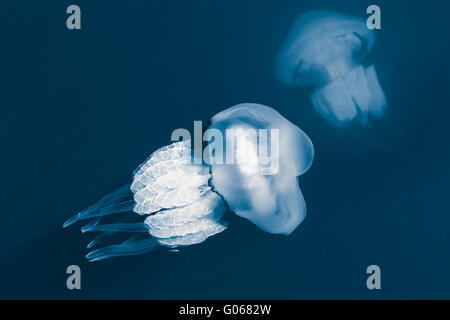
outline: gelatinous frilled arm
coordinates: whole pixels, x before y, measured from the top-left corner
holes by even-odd
[[[134,211],[140,214],[150,214],[162,209],[185,206],[199,199],[203,194],[209,190],[208,181],[210,177],[209,170],[207,166],[191,164],[190,153],[190,140],[186,142],[177,142],[158,150],[143,164],[135,172],[131,186],[131,190],[134,194],[134,199],[136,203]]]
[[[203,241],[208,237],[222,231],[227,227],[219,221],[226,210],[222,199],[212,189],[209,185],[210,175],[209,166],[203,165],[195,165],[191,163],[191,144],[189,140],[184,142],[176,142],[155,152],[135,173],[131,188],[134,193],[134,198],[137,204],[134,211],[140,214],[150,214],[144,223],[149,227],[149,232],[160,244],[168,246],[188,245]]]
[[[214,193],[208,183],[210,176],[208,167],[204,165],[194,165],[190,163],[190,141],[175,143],[156,151],[135,171],[133,183],[123,187],[105,197],[66,222],[64,226],[68,226],[80,220],[96,218],[82,228],[82,232],[93,232],[100,231],[104,232],[88,244],[88,249],[117,233],[133,233],[137,235],[120,244],[112,245],[92,251],[86,256],[91,262],[117,256],[140,254],[151,251],[161,246],[173,247],[190,245],[202,242],[209,237],[226,229],[221,220],[226,208],[221,197]],[[139,214],[148,214],[147,220],[140,222],[127,222],[123,221],[107,224],[99,224],[101,217],[132,210]],[[133,196],[135,200],[127,200]]]
[[[63,226],[64,228],[69,226],[73,224],[78,221],[82,220],[114,214],[122,212],[132,211],[135,204],[133,200],[130,200],[132,194],[130,190],[130,185],[128,184],[121,187],[115,191],[105,196],[98,201],[94,204],[88,207],[66,221]]]
[[[387,101],[378,81],[375,70],[373,66],[366,68],[360,66],[355,68],[343,77],[339,78],[323,87],[316,90],[311,96],[311,101],[317,112],[331,124],[337,127],[344,126],[357,118],[362,124],[366,124],[370,115],[373,118],[378,118],[382,116],[387,105]]]
[[[208,191],[203,198],[189,205],[184,207],[165,210],[159,212],[146,218],[145,222],[149,229],[149,233],[158,240],[158,242],[164,245],[171,243],[171,246],[179,245],[194,244],[198,242],[190,242],[186,239],[198,240],[205,239],[211,235],[225,230],[226,226],[220,221],[223,215],[227,211],[222,198],[212,191]]]

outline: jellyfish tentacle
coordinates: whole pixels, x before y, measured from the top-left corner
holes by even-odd
[[[122,186],[114,191],[106,195],[99,200],[93,205],[85,209],[89,209],[90,207],[104,205],[108,203],[116,202],[130,196],[130,184],[127,184]]]
[[[86,247],[89,249],[95,246],[104,240],[116,234],[116,232],[104,232],[96,236],[91,242],[90,241]]]
[[[146,224],[145,224],[141,222],[139,223],[117,223],[111,224],[95,225],[89,224],[84,226],[81,230],[83,233],[90,232],[102,231],[105,232],[148,232],[148,228]]]
[[[132,200],[127,200],[127,201],[116,203],[109,204],[99,208],[98,207],[92,208],[88,210],[83,211],[69,219],[64,223],[63,228],[67,227],[78,221],[96,217],[100,217],[113,214],[132,211],[136,203]]]
[[[101,216],[97,217],[94,217],[93,220],[92,220],[86,225],[94,226],[99,224],[103,217]]]
[[[109,258],[121,256],[125,256],[136,255],[146,253],[154,250],[158,248],[159,246],[158,242],[151,238],[136,240],[136,237],[133,237],[128,240],[120,244],[112,245],[89,252],[86,257],[90,262],[97,261]]]
[[[105,196],[95,203],[87,208],[83,210],[76,215],[68,219],[63,225],[64,229],[65,228],[79,221],[95,217],[100,217],[112,214],[130,211],[132,211],[135,204],[132,200],[128,200],[122,201],[128,197],[131,197],[130,185],[128,184],[123,186],[109,194]]]
[[[112,231],[106,231],[108,232],[103,232],[98,235],[87,244],[89,245],[86,246],[88,249],[93,247],[99,244],[106,239],[111,237],[117,233],[118,232]],[[91,224],[98,225],[98,224],[101,220],[104,217],[99,217],[95,219],[97,220],[92,220],[94,221],[88,224],[88,225]],[[125,219],[121,219],[116,222],[117,223],[123,223]]]

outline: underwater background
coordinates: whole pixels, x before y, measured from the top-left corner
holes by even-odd
[[[2,4],[2,74],[0,132],[2,149],[1,166],[0,298],[175,299],[450,299],[450,124],[450,60],[450,3],[445,1],[310,1],[298,0],[80,1],[10,1]],[[255,102],[273,107],[308,134],[315,146],[314,166],[299,179],[309,212],[302,224],[288,237],[265,233],[246,220],[228,214],[230,229],[201,244],[181,249],[177,254],[161,250],[142,255],[87,263],[85,246],[94,235],[81,235],[79,225],[65,230],[61,225],[69,217],[130,180],[132,171],[156,149],[169,143],[171,132],[177,128],[193,129],[193,120],[206,121],[219,111],[242,102]],[[333,128],[313,110],[307,90],[285,86],[274,76],[274,61],[292,24],[299,14],[313,9],[325,9],[365,18],[367,6],[377,4],[381,9],[382,28],[367,63],[374,64],[389,104],[384,118],[370,123],[369,127]],[[72,4],[80,5],[82,15],[82,30],[69,31],[66,27],[66,7]],[[81,266],[82,290],[68,290],[66,268],[73,264]],[[381,290],[368,290],[366,268],[373,263],[381,267]]]

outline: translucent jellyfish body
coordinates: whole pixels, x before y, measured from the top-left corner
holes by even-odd
[[[229,210],[255,223],[258,227],[267,232],[288,235],[301,223],[306,213],[305,202],[298,184],[298,177],[310,167],[313,159],[313,146],[307,135],[270,107],[254,104],[239,104],[215,115],[204,133],[204,140],[209,142],[203,153],[205,158],[198,164],[193,161],[191,140],[176,142],[157,150],[140,166],[134,171],[132,184],[120,188],[65,222],[66,227],[80,220],[91,219],[89,223],[82,227],[82,232],[103,231],[88,245],[88,249],[117,233],[133,233],[132,237],[122,243],[110,245],[90,252],[86,257],[91,261],[99,260],[112,257],[145,253],[160,247],[174,248],[201,243],[211,236],[223,231],[228,227],[222,216]],[[123,218],[128,216],[143,217],[137,222],[100,223],[102,219],[119,214]]]
[[[357,119],[362,125],[366,124],[369,117],[378,118],[383,115],[387,102],[373,66],[366,67],[362,64],[375,43],[375,31],[368,29],[364,21],[360,18],[347,16],[331,11],[313,11],[301,15],[294,24],[277,59],[275,70],[278,77],[281,81],[289,85],[303,87],[312,87],[311,101],[318,113],[330,123],[335,126],[345,126]]]
[[[230,209],[238,215],[251,221],[263,230],[272,233],[289,235],[302,221],[306,213],[306,206],[298,184],[297,177],[307,171],[311,164],[314,153],[312,143],[306,134],[271,108],[255,104],[240,104],[219,113],[212,118],[210,129],[216,129],[223,132],[231,128],[235,134],[250,129],[267,130],[272,134],[271,139],[264,139],[264,135],[259,135],[259,161],[253,166],[249,165],[249,160],[242,165],[212,164],[212,185],[226,200]],[[235,149],[239,155],[239,147],[246,148],[248,154],[257,154],[256,144],[235,144]],[[270,165],[263,166],[262,160],[269,149],[274,157]],[[226,148],[232,146],[229,139],[233,139],[233,135],[226,135]]]

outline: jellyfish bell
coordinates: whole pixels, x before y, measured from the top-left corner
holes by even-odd
[[[287,84],[305,87],[319,84],[323,85],[330,82],[336,78],[345,74],[356,66],[358,62],[364,59],[372,48],[375,41],[375,34],[368,29],[361,19],[354,17],[349,17],[330,11],[313,11],[301,15],[294,24],[278,57],[276,69],[278,77]]]
[[[369,117],[378,118],[383,115],[387,102],[373,66],[366,67],[362,64],[375,43],[375,32],[367,28],[365,22],[360,18],[343,15],[332,11],[313,11],[301,15],[294,24],[277,59],[275,69],[276,74],[281,81],[291,86],[306,87],[312,87],[311,101],[318,113],[330,123],[335,126],[345,126],[356,119],[363,125],[367,123]]]
[[[288,235],[302,222],[306,213],[306,208],[303,196],[300,190],[297,177],[307,171],[312,162],[314,152],[312,144],[306,134],[273,109],[262,105],[254,104],[239,104],[216,115],[212,118],[210,127],[225,132],[231,129],[233,134],[225,134],[225,147],[227,155],[231,154],[229,148],[233,148],[234,153],[238,155],[244,148],[250,155],[247,162],[242,165],[238,162],[234,165],[220,163],[211,165],[212,184],[215,190],[224,197],[231,211],[244,218],[249,220],[266,232]],[[269,166],[270,170],[264,171],[259,160],[267,156],[266,152],[271,154]],[[266,131],[270,138],[265,137],[259,134],[257,139],[249,139],[251,143],[239,142],[245,140],[255,132],[262,133],[261,129]],[[252,155],[258,153],[257,160],[255,164]],[[254,143],[259,143],[258,148]]]
[[[226,155],[229,150],[236,151],[237,162],[213,163],[206,161],[201,164],[192,163],[192,149],[190,140],[173,143],[157,150],[142,164],[134,171],[132,185],[126,185],[111,193],[65,222],[64,228],[78,221],[89,219],[93,220],[82,228],[83,232],[103,232],[88,244],[88,249],[117,233],[131,233],[135,235],[121,244],[115,244],[91,251],[86,257],[91,261],[95,261],[117,256],[141,254],[163,246],[173,250],[180,247],[201,243],[210,237],[227,229],[227,224],[223,219],[224,213],[229,209],[238,215],[251,221],[263,230],[268,232],[288,235],[302,222],[306,211],[305,203],[296,178],[308,169],[313,159],[313,146],[308,136],[270,107],[254,104],[241,104],[221,112],[212,118],[207,132],[223,132],[246,129],[270,130],[271,137],[280,137],[276,140],[256,136],[257,140],[246,136],[237,143],[228,145],[229,139],[225,134]],[[100,224],[103,217],[126,212],[125,215],[144,216],[141,222],[127,222],[122,219],[117,223]],[[270,159],[278,166],[267,166],[267,162],[260,151],[269,148],[271,153]],[[214,148],[218,153],[220,148]]]

